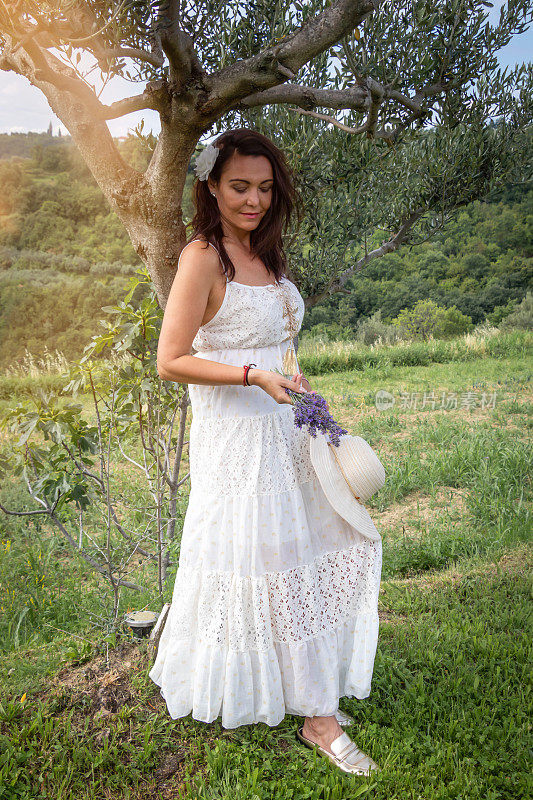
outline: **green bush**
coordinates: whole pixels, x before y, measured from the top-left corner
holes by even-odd
[[[533,293],[529,291],[524,299],[515,306],[515,310],[502,320],[500,327],[504,330],[517,328],[521,329],[530,330],[533,328]]]
[[[342,341],[349,341],[353,339],[353,333],[350,328],[345,328],[336,322],[325,323],[327,322],[321,322],[312,326],[310,330],[305,333],[310,338],[327,342]]]
[[[437,334],[438,338],[447,338],[463,334],[469,332],[474,326],[472,320],[469,316],[465,315],[454,305],[444,310],[444,314],[441,316],[442,324],[441,331]]]
[[[355,335],[355,339],[366,345],[371,345],[379,341],[388,344],[392,344],[400,340],[402,334],[398,326],[386,323],[382,321],[382,311],[380,309],[373,314],[358,321]]]
[[[472,319],[464,314],[454,305],[449,308],[439,307],[432,299],[418,301],[414,307],[409,309],[404,308],[392,322],[404,332],[404,336],[409,336],[415,339],[427,340],[431,337],[436,338],[446,338],[463,334],[471,330],[473,326]]]

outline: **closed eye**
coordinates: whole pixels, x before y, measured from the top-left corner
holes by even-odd
[[[261,189],[262,192],[265,193],[271,191],[271,188],[273,187],[269,187],[265,189]],[[234,187],[237,192],[239,193],[243,193],[247,190],[245,189],[238,189]]]

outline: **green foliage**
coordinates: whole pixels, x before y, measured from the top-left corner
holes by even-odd
[[[521,303],[516,304],[515,308],[503,319],[501,326],[504,330],[508,329],[519,328],[529,330],[533,330],[533,293],[529,291]]]
[[[472,330],[474,326],[470,317],[461,313],[455,305],[450,308],[444,309],[440,320],[440,324],[435,335],[445,338],[449,338],[457,336]]]
[[[126,282],[122,276],[106,278],[89,276],[64,277],[60,274],[31,271],[23,272],[17,281],[16,272],[0,274],[0,337],[2,341],[2,362],[4,366],[22,357],[25,350],[38,354],[43,352],[45,346],[60,349],[68,359],[79,355],[95,329],[95,321],[98,317],[102,306],[113,302],[123,293]],[[28,283],[20,283],[25,277]],[[21,286],[25,286],[25,291],[21,291]]]
[[[352,340],[352,331],[348,328],[343,328],[338,322],[327,323],[323,321],[315,324],[308,330],[308,338],[325,342],[348,341]]]
[[[533,190],[526,186],[503,187],[498,196],[482,202],[477,200],[458,211],[448,222],[444,231],[433,233],[432,240],[413,247],[406,247],[369,262],[347,282],[350,295],[331,297],[308,309],[304,318],[302,333],[311,332],[316,324],[323,323],[326,329],[342,316],[343,326],[348,326],[356,333],[359,324],[381,311],[381,319],[386,325],[404,309],[410,309],[422,298],[428,298],[442,308],[455,308],[475,324],[487,321],[497,325],[506,313],[492,315],[495,310],[509,309],[522,300],[533,282]],[[308,245],[310,270],[316,275],[315,265],[322,256],[317,247]],[[379,247],[386,238],[384,234],[375,234],[367,243],[367,250]],[[345,262],[349,265],[359,257],[358,248],[354,246],[348,249]],[[366,338],[368,344],[374,337],[370,333]]]
[[[74,631],[80,627],[80,586],[76,579],[76,568],[66,563],[62,543],[49,535],[43,517],[29,517],[13,518],[8,530],[3,531],[0,543],[0,592],[1,600],[0,629],[0,651],[4,654],[33,644],[42,645],[55,639],[57,627]],[[25,509],[26,497],[12,488],[3,492],[2,501],[19,510]],[[91,602],[90,591],[85,583],[86,596],[82,602]],[[0,529],[5,526],[0,521]]]
[[[403,309],[398,316],[392,322],[403,330],[410,338],[426,340],[438,332],[442,326],[442,317],[444,309],[439,308],[432,300],[419,300],[412,309]]]
[[[71,402],[61,403],[57,397],[43,394],[15,405],[4,412],[3,423],[14,438],[10,472],[21,477],[32,486],[32,495],[43,500],[60,514],[71,503],[78,509],[86,509],[94,495],[94,486],[88,475],[83,475],[83,468],[92,468],[98,451],[97,429],[83,420],[81,404]],[[70,456],[73,451],[77,455],[78,462]]]
[[[0,176],[9,187],[0,202],[0,300],[0,368],[20,360],[27,349],[38,356],[45,348],[61,350],[68,359],[78,359],[94,331],[100,308],[118,302],[125,289],[126,280],[141,263],[119,219],[111,213],[99,189],[69,137],[20,136],[0,136],[0,148],[27,145],[23,159],[0,161]],[[524,296],[531,282],[532,232],[532,190],[526,186],[502,188],[498,200],[471,203],[447,222],[446,232],[433,232],[431,242],[400,250],[366,264],[347,284],[350,294],[333,295],[306,311],[301,335],[329,341],[350,340],[395,342],[398,330],[390,327],[390,320],[425,296],[444,309],[455,309],[478,325],[486,319],[496,325]],[[340,204],[336,212],[329,209],[319,242],[302,232],[291,266],[298,273],[305,266],[315,278],[322,259],[331,257],[339,231]],[[141,169],[154,142],[140,132],[118,145],[123,157]],[[359,255],[356,241],[343,242],[343,264],[349,266]],[[184,198],[184,219],[192,217],[189,173]],[[336,145],[346,158],[355,157],[350,143],[339,138]],[[386,234],[378,231],[367,239],[368,250],[381,244]],[[450,320],[446,337],[464,329],[459,316],[454,323]],[[305,275],[300,289],[305,296]],[[58,154],[45,157],[47,150]]]
[[[504,305],[498,306],[491,312],[487,314],[486,321],[489,324],[495,326],[500,326],[503,320],[508,316],[516,309],[517,305],[515,301],[510,300]]]
[[[0,205],[0,214],[7,215],[0,229],[0,245],[23,249],[37,249],[41,252],[85,257],[94,260],[123,261],[135,266],[142,265],[120,220],[111,211],[98,185],[81,160],[81,156],[70,140],[49,147],[38,143],[32,147],[32,158],[14,161],[0,161],[0,177],[5,179],[9,187],[9,197],[3,200],[4,206]],[[133,154],[135,149],[128,145]]]
[[[82,556],[109,585],[107,589],[113,599],[102,615],[103,624],[116,628],[122,586],[140,593],[146,588],[126,580],[129,561],[138,549],[159,571],[155,582],[161,588],[177,541],[179,467],[183,451],[183,438],[174,432],[175,421],[185,423],[188,403],[180,402],[180,390],[172,382],[161,382],[156,369],[156,351],[162,315],[147,272],[141,271],[131,279],[127,295],[116,305],[103,307],[108,318],[100,322],[102,331],[85,347],[83,358],[71,365],[61,377],[61,388],[56,394],[34,391],[28,398],[4,404],[3,423],[13,443],[8,456],[0,466],[0,473],[18,479],[27,489],[32,503],[27,513],[44,512],[49,524],[60,530],[76,555]],[[143,488],[132,486],[127,501],[113,474],[117,464],[125,460],[136,467],[142,477]],[[132,523],[126,528],[120,522],[125,501],[134,512]],[[85,405],[68,399],[72,395],[88,395],[93,400],[90,416]],[[181,392],[181,402],[186,396],[184,387]]]
[[[0,184],[2,187],[2,192],[0,198],[0,217],[12,214],[20,205],[25,192],[27,192],[31,183],[30,177],[24,169],[20,162],[12,160],[10,161],[0,161]]]
[[[381,309],[379,309],[369,317],[360,319],[357,323],[355,335],[355,340],[366,345],[372,345],[378,342],[392,344],[398,341],[401,337],[401,333],[397,326],[382,322],[382,316]]]
[[[132,280],[126,300],[102,310],[113,316],[113,322],[102,322],[103,332],[93,337],[79,362],[72,364],[68,375],[61,377],[61,390],[57,395],[36,391],[30,398],[5,409],[4,421],[12,435],[17,435],[13,449],[14,460],[12,466],[14,472],[33,482],[33,493],[43,498],[50,505],[57,504],[58,513],[72,503],[79,509],[85,509],[95,498],[95,493],[106,491],[103,482],[93,478],[103,445],[115,426],[123,433],[130,432],[140,410],[156,396],[161,416],[172,414],[176,400],[169,383],[161,390],[155,366],[155,352],[161,316],[154,294],[144,297],[138,306],[132,306],[129,302],[138,287],[150,284],[145,272]],[[81,392],[91,391],[104,400],[104,410],[99,415],[100,430],[87,421],[81,404],[62,401],[61,395]],[[127,353],[132,357],[119,371],[110,370],[106,362],[94,362],[94,357],[105,351],[109,354]]]
[[[317,376],[346,371],[366,372],[372,368],[392,366],[420,366],[435,363],[459,363],[473,361],[485,355],[500,358],[515,356],[531,358],[532,338],[528,332],[518,330],[500,334],[492,332],[488,334],[482,331],[447,341],[438,339],[428,341],[416,340],[408,342],[399,342],[370,349],[358,342],[340,343],[333,347],[330,343],[318,343],[313,339],[302,339],[298,351],[298,363],[305,374]]]
[[[35,395],[40,391],[59,393],[63,390],[64,381],[60,375],[56,374],[45,374],[38,376],[32,376],[0,375],[0,400],[12,400],[14,396],[22,397]]]
[[[141,263],[121,222],[110,210],[100,190],[69,137],[36,136],[27,134],[13,137],[0,135],[0,153],[19,152],[22,157],[0,161],[0,181],[6,188],[0,201],[0,271],[0,366],[8,366],[21,359],[25,351],[40,355],[46,347],[62,351],[68,359],[79,358],[95,330],[95,322],[102,306],[117,302],[126,289],[126,280]],[[135,137],[119,144],[125,158],[142,167],[147,157],[142,145]]]
[[[393,324],[402,329],[407,336],[414,339],[445,338],[462,334],[473,328],[471,319],[462,314],[455,306],[448,309],[441,308],[431,300],[419,300],[413,308],[402,310],[397,318],[393,320]]]
[[[22,158],[26,159],[31,158],[38,144],[42,148],[56,145],[63,141],[63,137],[54,137],[47,133],[29,132],[24,133],[18,132],[13,132],[9,133],[0,133],[0,159],[18,159]]]

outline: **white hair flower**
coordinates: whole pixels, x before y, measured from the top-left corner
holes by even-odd
[[[206,180],[209,175],[219,153],[220,149],[210,144],[208,144],[196,159],[194,171],[200,181]]]

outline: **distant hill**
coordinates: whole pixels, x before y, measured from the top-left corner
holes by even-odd
[[[70,135],[65,136],[57,135],[55,136],[48,133],[37,132],[21,133],[0,133],[0,159],[8,159],[15,156],[23,158],[31,158],[33,147],[37,144],[46,147],[67,142],[71,144],[71,139]]]
[[[523,299],[533,284],[533,185],[504,187],[499,194],[499,199],[491,202],[475,201],[459,211],[443,232],[438,233],[432,240],[412,248],[407,247],[371,262],[347,284],[352,294],[332,299],[320,308],[310,309],[305,326],[310,329],[315,323],[336,321],[350,330],[361,317],[368,317],[380,309],[384,322],[395,318],[403,308],[412,308],[421,298],[429,298],[445,308],[455,306],[477,325],[493,312]]]
[[[0,135],[0,368],[22,357],[26,347],[39,356],[46,346],[51,350],[59,347],[67,357],[77,357],[96,326],[101,306],[115,303],[124,291],[128,277],[141,263],[124,228],[109,206],[70,137],[38,133]],[[504,187],[495,201],[475,202],[460,211],[446,229],[433,240],[412,248],[406,248],[370,263],[347,283],[352,293],[332,297],[306,312],[302,332],[317,333],[349,339],[358,323],[380,310],[383,322],[391,321],[403,309],[426,297],[447,308],[455,306],[476,324],[490,316],[501,319],[531,289],[533,270],[533,186]],[[150,155],[136,136],[116,143],[125,160],[140,171],[146,168]],[[184,219],[190,219],[193,211],[189,194],[193,176],[190,168],[184,199]]]

